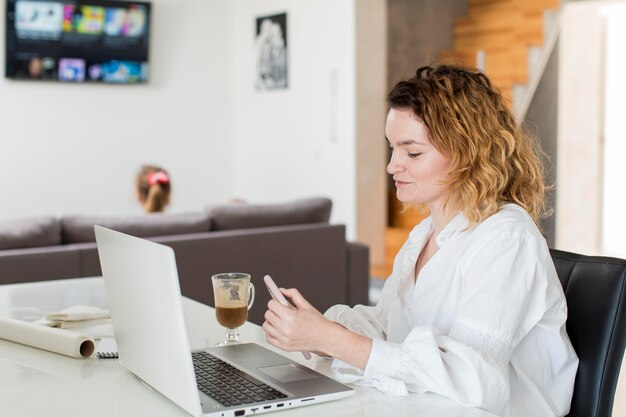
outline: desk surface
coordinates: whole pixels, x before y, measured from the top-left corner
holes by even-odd
[[[76,359],[6,341],[0,339],[0,416],[22,417],[57,416],[62,417],[83,416],[96,417],[177,416],[184,417],[189,416],[160,394],[148,388],[115,360],[107,359]],[[357,392],[350,398],[263,415],[287,417],[294,416],[366,416],[376,417],[385,415],[402,416],[488,417],[493,415],[476,409],[460,406],[452,401],[432,394],[423,395],[413,394],[401,399],[388,397],[374,389],[355,387]],[[82,278],[76,279],[0,286],[0,315],[31,321],[41,318],[46,314],[74,305],[87,305],[108,308],[102,278]],[[183,303],[191,347],[212,346],[223,337],[223,329],[215,322],[213,309],[184,297]],[[247,322],[240,330],[242,341],[257,343],[279,352],[322,373],[329,375],[330,361],[315,356],[308,362],[298,353],[284,353],[270,346],[265,342],[262,328]]]

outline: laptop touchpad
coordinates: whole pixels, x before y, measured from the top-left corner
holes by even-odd
[[[275,379],[282,383],[287,383],[304,380],[317,378],[317,375],[295,366],[291,364],[286,365],[282,365],[259,368],[257,369],[260,371],[274,379]]]

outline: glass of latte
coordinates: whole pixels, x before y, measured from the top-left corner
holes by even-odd
[[[250,281],[251,275],[244,273],[235,273],[221,273],[212,276],[212,281],[214,294],[216,318],[219,323],[226,328],[226,334],[225,339],[216,345],[221,346],[240,343],[238,328],[245,323],[248,317],[248,311],[253,304],[255,293],[254,285]]]

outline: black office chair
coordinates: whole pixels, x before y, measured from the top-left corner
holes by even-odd
[[[564,288],[568,307],[567,332],[580,360],[569,417],[611,417],[615,392],[626,345],[626,260],[614,258],[585,256],[552,249],[551,253],[560,280]]]

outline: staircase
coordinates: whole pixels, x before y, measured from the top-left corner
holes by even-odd
[[[518,116],[525,111],[525,104],[534,92],[529,86],[534,75],[542,71],[541,65],[546,55],[544,45],[557,21],[559,4],[559,0],[468,0],[468,15],[456,20],[454,27],[454,43],[453,50],[445,52],[440,56],[441,62],[452,62],[478,68],[486,73],[492,81],[501,91],[506,100]]]

